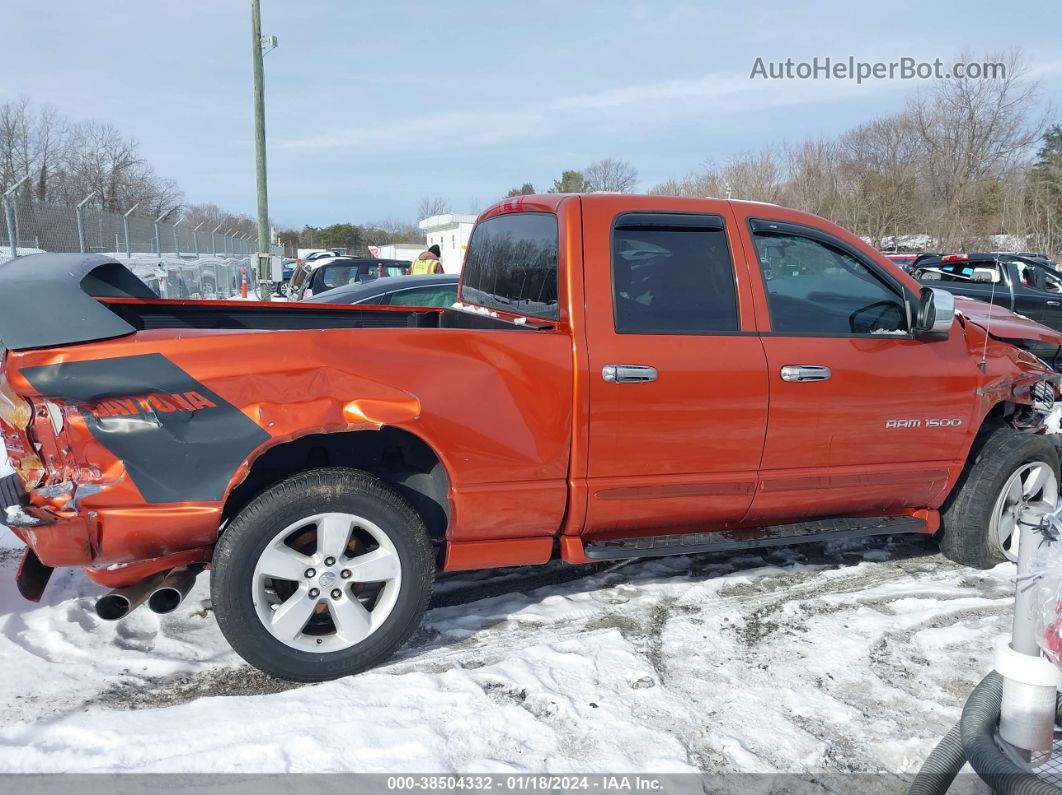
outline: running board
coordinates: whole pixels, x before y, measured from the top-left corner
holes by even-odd
[[[585,543],[585,556],[591,560],[604,560],[689,554],[705,552],[724,552],[787,545],[869,537],[879,535],[924,532],[927,523],[923,520],[906,516],[881,517],[837,518],[757,528],[592,541]]]

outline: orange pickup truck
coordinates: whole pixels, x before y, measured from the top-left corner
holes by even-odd
[[[0,266],[0,425],[15,474],[0,482],[0,519],[28,544],[18,581],[25,597],[39,600],[54,566],[81,566],[108,592],[96,604],[101,617],[118,619],[145,601],[159,613],[175,609],[201,570],[210,569],[213,611],[232,646],[250,663],[276,676],[308,681],[348,675],[384,660],[412,633],[425,609],[435,571],[720,551],[889,533],[939,534],[945,555],[980,568],[1013,556],[1019,538],[1015,518],[1026,501],[1058,497],[1059,454],[1044,426],[1058,394],[1058,374],[1021,345],[1062,344],[1061,334],[1003,310],[921,286],[859,239],[820,218],[770,205],[732,201],[598,194],[516,197],[484,211],[470,239],[457,304],[448,309],[159,300],[118,263],[101,255],[34,255]]]

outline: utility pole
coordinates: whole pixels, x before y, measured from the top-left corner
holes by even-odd
[[[251,0],[255,138],[258,222],[258,243],[257,270],[261,300],[270,301],[272,280],[269,232],[265,129],[263,57],[263,38],[261,32],[260,0]],[[276,46],[276,37],[269,37],[270,50]]]

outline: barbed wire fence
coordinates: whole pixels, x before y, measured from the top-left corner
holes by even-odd
[[[181,219],[173,222],[138,214],[138,205],[121,215],[90,205],[90,196],[77,205],[58,205],[37,201],[14,185],[1,196],[2,218],[0,225],[0,265],[14,257],[46,252],[107,254],[121,261],[164,298],[214,299],[230,297],[240,292],[243,278],[247,279],[250,292],[254,293],[257,285],[251,264],[257,251],[257,237],[221,225],[209,229],[205,222],[192,227]],[[282,246],[273,246],[271,254],[283,256]]]

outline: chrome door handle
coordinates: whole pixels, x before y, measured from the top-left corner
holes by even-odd
[[[1062,305],[1059,301],[1051,300],[1047,300],[1045,305],[1052,306],[1058,306]]]
[[[790,382],[801,382],[822,381],[830,379],[832,374],[830,368],[825,366],[811,365],[788,365],[782,367],[780,371],[782,380]]]
[[[616,364],[612,365],[605,365],[602,369],[602,377],[604,381],[611,383],[646,383],[656,381],[658,376],[656,368],[644,365],[631,365]]]

